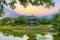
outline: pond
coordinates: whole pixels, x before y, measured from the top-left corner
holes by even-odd
[[[0,33],[0,40],[28,40],[29,38],[29,36],[28,35],[24,35],[21,37],[14,36],[9,34],[7,37],[7,35],[2,33],[1,31]],[[35,35],[36,40],[53,40],[53,36],[49,33],[44,35],[38,34]],[[32,40],[34,39],[29,39]],[[32,37],[32,36],[31,35],[31,37]]]
[[[39,40],[53,40],[53,38],[52,34],[49,33],[45,35],[37,34],[35,35],[37,36],[36,39]]]
[[[0,33],[0,40],[26,40],[30,38],[26,35],[25,35],[22,37],[14,37],[13,35],[5,36],[4,34]]]

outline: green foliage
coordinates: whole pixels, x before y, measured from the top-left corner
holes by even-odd
[[[53,0],[34,0],[32,3],[32,0],[30,0],[31,4],[34,5],[39,6],[40,5],[44,6],[45,3],[45,7],[47,7],[54,6],[54,2],[51,1]]]
[[[28,25],[29,24],[29,20],[24,16],[20,16],[16,18],[11,18],[7,17],[2,19],[3,24],[6,25]],[[49,19],[44,18],[40,18],[40,19],[35,21],[36,23],[36,25],[50,25],[51,23]]]
[[[37,6],[41,5],[47,7],[53,7],[54,6],[54,2],[51,0],[18,0],[19,1],[17,2],[17,0],[4,0],[0,0],[0,16],[3,16],[4,14],[4,4],[6,6],[10,6],[10,8],[14,9],[15,8],[15,4],[17,4],[15,3],[21,2],[19,3],[25,7],[27,7],[29,3],[33,5],[33,6]]]
[[[28,20],[23,16],[19,16],[19,17],[15,19],[15,23],[23,24],[27,24],[28,22]]]
[[[15,5],[14,5],[16,2],[16,0],[11,0],[11,2],[9,4],[10,8],[14,9],[15,7]]]
[[[9,23],[7,22],[9,22],[11,18],[7,17],[5,18],[3,18],[2,21],[4,25],[8,25]]]
[[[24,16],[20,16],[16,18],[8,18],[10,17],[3,18],[1,23],[3,23],[5,25],[23,25],[21,24],[26,25],[27,25],[29,21],[28,22],[28,18],[27,20]]]
[[[56,30],[60,32],[60,11],[59,13],[55,14],[51,20],[52,20],[52,24],[55,29]]]
[[[51,24],[50,19],[44,18],[40,18],[38,21],[39,26],[40,24],[43,25],[50,25]]]
[[[3,24],[3,22],[0,22],[0,26],[4,25]]]

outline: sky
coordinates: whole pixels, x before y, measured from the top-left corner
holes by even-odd
[[[60,4],[60,0],[53,0],[55,3],[55,7],[53,7],[50,9],[46,8],[42,6],[37,6],[39,7],[33,6],[30,4],[26,7],[28,8],[25,8],[21,5],[20,4],[16,4],[16,7],[14,11],[15,11],[20,14],[23,15],[29,15],[42,16],[49,15],[55,13],[60,9],[60,5],[58,4]]]
[[[21,5],[20,4],[16,4],[15,3],[16,7],[14,10],[9,8],[10,7],[5,7],[5,12],[6,12],[4,16],[2,17],[0,17],[1,18],[3,18],[9,16],[11,17],[19,15],[24,15],[31,16],[29,15],[40,16],[50,16],[51,18],[52,14],[53,14],[57,13],[60,8],[60,4],[59,6],[60,2],[60,0],[53,0],[55,3],[55,7],[53,7],[49,9],[42,6],[37,6],[39,7],[33,6],[30,4],[25,8]]]

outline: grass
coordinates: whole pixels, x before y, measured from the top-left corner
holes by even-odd
[[[36,40],[36,39],[35,36],[36,38],[35,34],[45,34],[49,32],[49,30],[48,25],[42,26],[43,25],[35,26],[30,27],[32,26],[25,26],[27,25],[21,26],[17,25],[19,26],[0,26],[0,32],[1,32],[7,36],[10,34],[18,37],[21,37],[26,34],[27,36],[28,34],[29,38],[28,40]],[[60,37],[56,36],[55,38],[54,36],[54,40],[60,40]],[[52,33],[56,33],[58,32],[54,32]],[[14,30],[16,31],[13,31]]]
[[[25,30],[26,28],[26,30],[30,29],[31,30],[38,30],[45,29],[43,30],[48,29],[47,26],[31,26],[33,27],[29,26],[0,26],[0,29],[13,29],[22,30],[20,29]]]
[[[38,26],[26,26],[28,25],[21,26],[17,25],[19,26],[0,26],[0,30],[3,29],[9,29],[14,31],[23,32],[43,32],[41,31],[46,32],[50,30],[48,28],[47,25],[45,26],[40,25]]]

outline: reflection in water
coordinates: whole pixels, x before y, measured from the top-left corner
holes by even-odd
[[[44,36],[45,37],[48,39],[46,40],[53,40],[53,36],[49,33]]]
[[[3,32],[1,33],[0,34],[0,40],[53,40],[53,37],[50,33],[43,36],[44,35],[40,35],[42,34],[38,32],[39,33],[33,32],[16,32],[9,29],[2,29],[4,30],[0,30],[0,32]],[[26,35],[25,36],[25,34],[26,34]],[[38,35],[35,35],[36,34]],[[12,37],[12,35],[13,35],[13,36]],[[37,37],[36,38],[36,36],[37,36]]]
[[[5,34],[0,33],[0,40],[26,40],[30,38],[26,35],[25,35],[22,37],[15,37],[11,35],[7,36],[3,35]]]
[[[35,35],[37,36],[36,39],[39,40],[53,40],[53,36],[49,33],[45,35],[44,36],[40,34]]]

